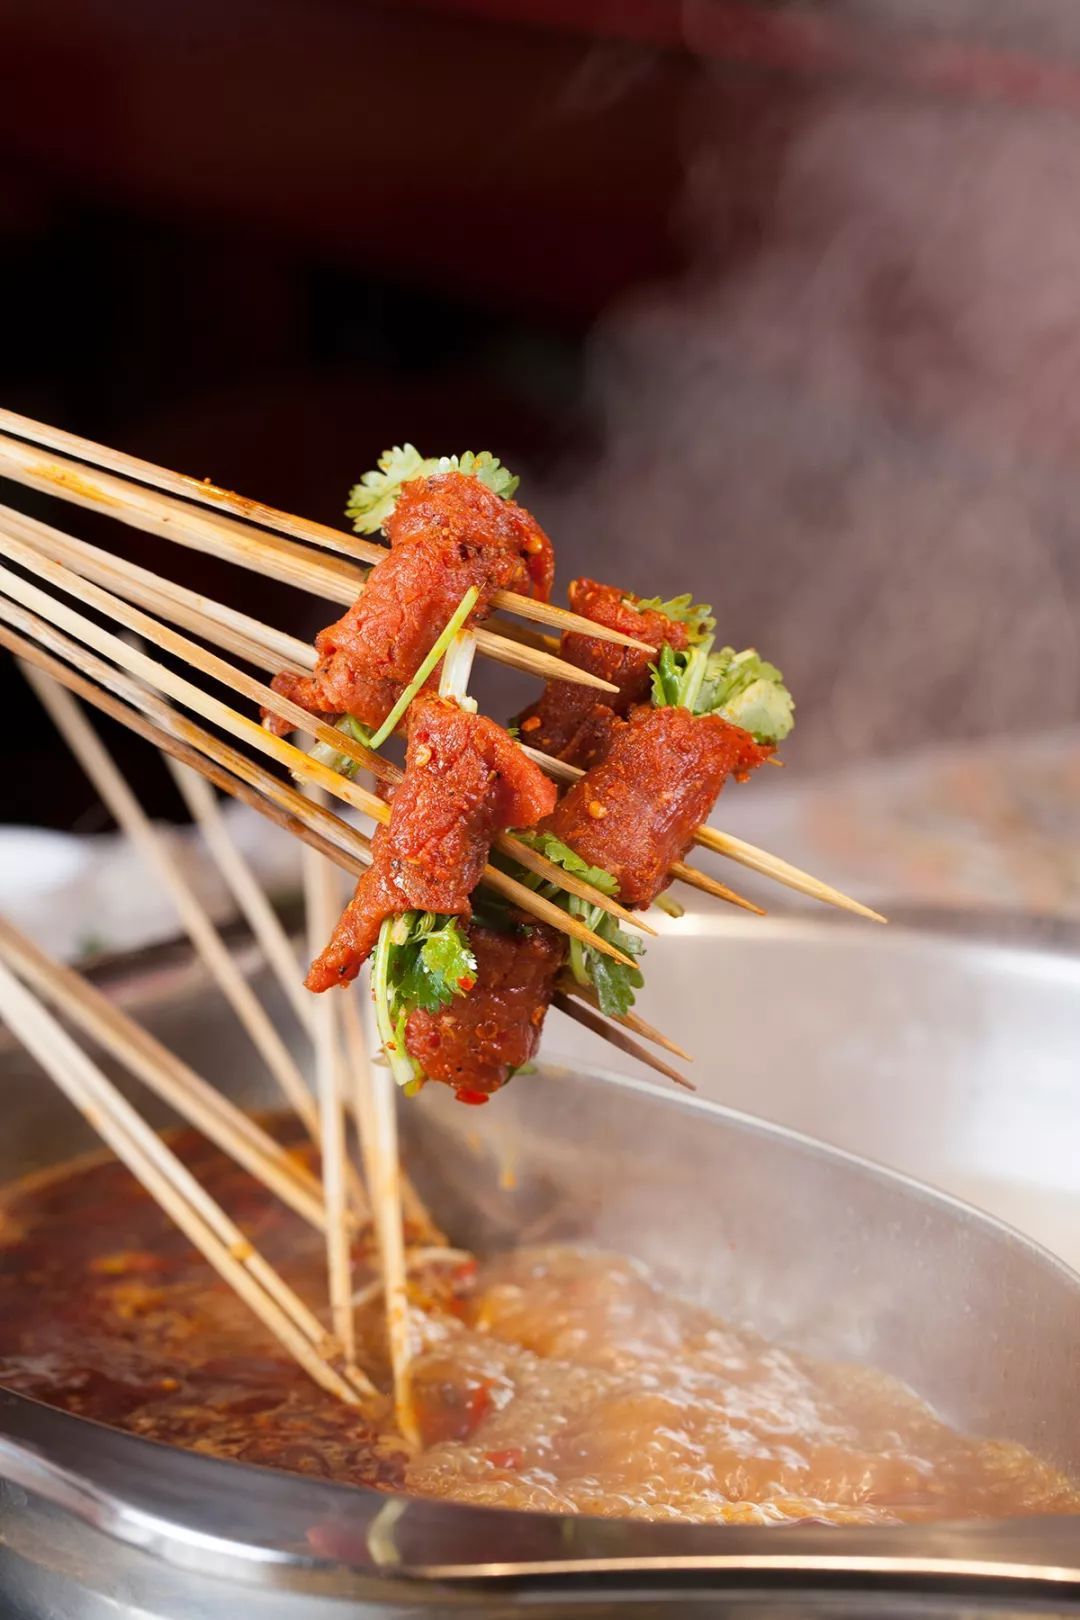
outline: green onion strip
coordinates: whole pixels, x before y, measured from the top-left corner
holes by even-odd
[[[383,744],[393,731],[399,721],[464,624],[475,604],[479,595],[477,587],[471,586],[466,592],[451,618],[428,654],[380,727],[371,737],[370,746],[376,750]]]
[[[401,1088],[411,1087],[420,1076],[419,1067],[407,1053],[404,1043],[404,1018],[395,1021],[391,1008],[391,994],[389,980],[389,962],[394,930],[401,918],[395,916],[386,918],[381,927],[371,966],[371,983],[377,1029],[395,1082]]]

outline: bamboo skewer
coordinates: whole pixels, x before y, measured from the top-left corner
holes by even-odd
[[[403,1220],[403,1175],[400,1164],[393,1086],[388,1073],[376,1071],[370,1062],[362,1020],[353,994],[349,993],[335,999],[352,1081],[353,1104],[375,1220],[385,1301],[387,1335],[393,1379],[395,1416],[400,1431],[411,1449],[419,1449],[420,1438],[413,1401],[410,1365],[410,1330]]]
[[[694,1061],[693,1055],[653,1026],[631,1009],[620,1015],[605,1015],[601,1013],[598,995],[591,985],[587,986],[580,985],[569,973],[562,973],[557,982],[557,988],[564,995],[573,997],[585,1003],[604,1018],[608,1016],[616,1023],[687,1062]]]
[[[308,674],[315,666],[317,656],[312,645],[139,565],[117,559],[116,555],[5,505],[0,505],[3,531],[28,543],[47,557],[157,615],[223,647],[253,665],[273,671],[287,667]]]
[[[399,783],[402,772],[380,755],[233,666],[94,584],[84,584],[82,593],[91,604],[165,650],[171,652],[253,702],[276,713],[330,747],[365,765],[380,781]],[[647,933],[656,933],[642,918],[544,858],[512,835],[503,833],[496,841],[496,845],[532,872]],[[63,566],[46,559],[41,568],[44,576],[73,595],[78,588],[76,576]],[[383,820],[388,812],[382,801],[358,788],[365,800],[358,807]],[[16,560],[28,561],[21,542],[10,535]]]
[[[381,822],[389,818],[389,808],[382,800],[321,764],[138,651],[23,579],[0,567],[0,590],[109,656],[121,666],[228,731],[252,743],[257,749],[284,764],[295,775],[322,788]],[[618,949],[541,896],[489,865],[482,880],[518,907],[626,965],[633,965]],[[28,567],[39,567],[49,576],[56,565],[36,561],[32,550],[9,538],[7,547],[26,557]],[[83,585],[83,591],[98,589]]]
[[[404,1251],[406,1274],[434,1262],[440,1262],[458,1265],[475,1261],[475,1256],[469,1251],[435,1243],[421,1247],[407,1246]],[[353,1302],[355,1307],[359,1308],[370,1303],[382,1293],[384,1285],[380,1277],[357,1290]]]
[[[358,1369],[343,1375],[326,1360],[334,1348],[315,1316],[279,1277],[185,1167],[33,995],[0,962],[0,1010],[12,1031],[101,1137],[217,1271],[320,1386],[352,1406],[378,1393]]]
[[[42,623],[39,632],[50,636],[62,655],[81,661],[136,703],[157,713],[171,731],[166,731],[44,653],[38,646],[0,628],[0,643],[82,698],[204,776],[225,792],[232,794],[356,877],[372,857],[365,838],[330,813],[312,805],[302,795],[177,713],[157,697]],[[410,1186],[405,1183],[405,1198],[411,1220],[430,1225],[422,1205],[410,1206]],[[325,838],[303,819],[317,814],[330,826],[330,839]],[[337,843],[338,834],[353,841],[365,859],[358,859]],[[0,599],[0,620],[9,612],[18,617],[22,610]],[[680,1054],[680,1049],[657,1034],[657,1042]],[[32,634],[37,625],[32,614],[25,614]],[[244,779],[233,776],[231,767],[244,772]],[[643,1052],[643,1063],[654,1064],[650,1054]],[[653,1039],[650,1026],[639,1031]],[[577,986],[571,993],[586,998]]]
[[[162,649],[169,652],[259,705],[266,707],[325,744],[346,755],[383,777],[393,772],[393,767],[371,750],[227,662],[99,586],[82,579],[64,566],[45,558],[12,534],[5,521],[0,527],[0,533],[5,533],[7,554],[61,590],[88,603]],[[356,807],[368,809],[365,801]]]
[[[155,746],[206,777],[214,785],[235,796],[356,877],[362,873],[371,857],[366,838],[330,813],[310,804],[303,796],[169,707],[157,696],[22,609],[0,597],[0,620],[8,617],[55,648],[64,657],[85,668],[111,690],[104,690],[58,661],[40,647],[0,625],[0,643],[88,703],[137,732]],[[428,1229],[431,1220],[404,1177],[403,1194],[409,1219]],[[637,1054],[648,1066],[657,1067],[652,1055],[641,1048]],[[118,691],[141,711],[111,694]],[[315,829],[321,825],[329,831],[328,838]],[[146,718],[146,713],[152,713],[161,724]],[[674,1046],[662,1038],[656,1044]],[[362,857],[348,852],[355,847]]]
[[[230,1003],[254,1045],[289,1102],[313,1136],[318,1137],[318,1118],[314,1101],[299,1070],[254,992],[239,970],[206,910],[192,893],[171,852],[160,839],[116,765],[69,693],[41,676],[36,669],[24,666],[26,676],[38,697],[115,818],[141,856],[163,883],[195,948]]]
[[[683,861],[675,861],[668,870],[673,877],[706,894],[758,916],[766,915],[764,909],[698,869]]]
[[[195,479],[7,410],[0,410],[0,427],[14,435],[187,500],[194,501],[292,537],[376,566],[387,550],[378,543],[281,510],[226,490],[207,480]],[[514,592],[501,590],[493,596],[494,604],[519,616],[563,629],[577,630],[614,643],[641,650],[651,650],[647,643],[604,627],[590,629],[590,622],[573,612]]]
[[[315,595],[349,607],[364,588],[365,574],[351,563],[318,554],[304,546],[250,529],[230,518],[204,516],[182,502],[61,458],[43,459],[39,453],[0,434],[0,475],[89,509],[103,511],[127,525],[281,579]],[[477,647],[488,656],[548,679],[559,678],[608,692],[617,690],[611,683],[568,664],[555,655],[503,638],[484,628],[476,628]]]
[[[203,823],[204,831],[216,819],[229,842],[219,852],[219,863],[227,880],[235,878],[234,862],[243,860],[225,827],[209,787],[210,781],[264,815],[280,815],[279,825],[292,836],[312,840],[311,847],[355,876],[365,868],[273,805],[210,758],[200,756],[190,745],[164,732],[20,637],[7,638],[0,630],[0,643],[9,641],[10,649],[104,712],[138,732],[159,749],[171,766],[182,766],[182,781],[199,785],[189,804],[198,807],[204,790],[213,809],[211,821]],[[116,1008],[73,971],[51,963],[65,988],[66,1002],[74,1016],[82,1000],[99,1018],[92,1033],[107,1045],[106,1024],[111,1024],[142,1046],[149,1061],[172,1070],[179,1082],[177,1094],[159,1092],[180,1112],[187,1092],[207,1090],[206,1102],[250,1138],[254,1150],[266,1153],[301,1185],[302,1203],[296,1210],[321,1228],[325,1225],[320,1183],[256,1124]],[[144,688],[114,670],[119,683],[169,720],[198,734],[205,745],[217,741],[190,724]],[[311,1001],[301,987],[289,941],[271,908],[272,924],[285,948],[291,972],[281,982],[297,990],[305,1015],[310,1016]],[[422,1231],[435,1232],[431,1217],[405,1176],[401,1186],[411,1218]],[[61,646],[69,656],[82,657],[104,675],[110,668],[73,643]],[[29,965],[39,966],[49,960],[19,935]],[[185,1116],[215,1140],[209,1126],[193,1114]],[[144,1082],[154,1087],[159,1075],[146,1073]],[[291,790],[283,789],[303,806],[308,804]],[[0,917],[0,931],[15,933]],[[227,759],[232,751],[220,744],[220,754]],[[33,628],[46,632],[51,628],[39,621]],[[140,1075],[131,1056],[127,1056],[128,1066]],[[267,776],[267,783],[277,786],[276,779]],[[110,1047],[122,1059],[125,1052]]]
[[[393,784],[401,780],[401,771],[370,748],[312,716],[309,712],[190,640],[172,631],[96,584],[84,582],[81,593],[91,604],[165,650],[169,651],[251,701],[280,715],[296,727],[365,766],[379,779]],[[625,923],[651,935],[656,931],[641,917],[549,861],[509,833],[497,838],[496,845],[528,870],[620,918]],[[78,591],[77,578],[65,565],[46,557],[36,565],[39,573],[72,595]],[[14,531],[22,527],[0,514],[0,527],[6,534],[15,559],[32,568],[37,548],[17,537]],[[363,802],[341,795],[378,819],[386,819],[386,805],[362,789],[355,790],[364,795]]]
[[[564,990],[557,989],[553,997],[552,1005],[585,1028],[652,1068],[688,1091],[696,1089],[692,1082],[649,1052],[639,1043],[615,1024],[610,1023],[588,1004],[583,1004],[569,997]]]
[[[11,528],[43,553],[161,615],[205,635],[210,624],[219,643],[247,661],[270,670],[289,666],[306,673],[315,667],[315,650],[304,642],[161,577],[127,563],[120,565],[108,553],[4,507],[0,507],[4,528]],[[695,833],[695,843],[818,901],[882,923],[888,920],[879,913],[773,854],[704,824]],[[557,781],[572,783],[584,774],[580,768],[523,744],[524,752]],[[699,887],[696,867],[681,879]]]
[[[343,1106],[345,1084],[344,1065],[333,1004],[327,995],[316,998],[313,1026],[326,1228],[329,1290],[334,1330],[350,1365],[355,1361],[356,1349],[352,1301],[352,1282],[346,1194],[346,1147]],[[340,909],[332,868],[306,846],[301,850],[309,951],[314,957],[334,928]]]
[[[610,896],[604,895],[571,873],[551,862],[513,834],[503,833],[495,837],[495,846],[525,868],[541,878],[603,910],[647,935],[656,937],[656,930],[638,913],[630,911]]]
[[[380,780],[396,785],[403,773],[379,754],[218,657],[117,598],[110,592],[92,583],[82,591],[90,603],[166,651],[171,652],[259,706],[272,710],[297,728],[368,768]],[[496,845],[531,872],[609,912],[644,933],[656,933],[644,919],[552,863],[510,834],[500,834]],[[73,594],[77,590],[76,577],[66,566],[47,557],[39,570],[53,583]],[[14,558],[31,565],[14,530],[23,526],[11,523],[0,510],[0,528],[14,543]],[[372,795],[366,795],[362,807],[370,814],[385,817],[385,806]]]
[[[318,1230],[325,1226],[319,1181],[244,1112],[108,1000],[77,972],[55,961],[5,919],[0,916],[0,953],[32,988],[141,1080],[151,1091]]]
[[[24,666],[28,680],[123,830],[166,887],[191,942],[233,1008],[264,1062],[313,1139],[322,1146],[321,1114],[298,1067],[262,1005],[234,961],[211,918],[190,890],[170,850],[147,818],[108,753],[68,692],[41,677],[35,669]],[[346,1179],[356,1208],[363,1213],[368,1207],[362,1184],[351,1167],[346,1167]]]
[[[211,788],[201,774],[180,764],[165,752],[165,761],[217,867],[238,905],[289,1003],[304,1029],[311,1033],[313,1028],[311,997],[303,989],[295,953],[285,930],[252,869],[233,838]]]
[[[738,838],[707,826],[702,826],[697,831],[696,840],[700,845],[737,862],[748,868],[810,897],[880,923],[888,922],[885,916],[806,873],[782,859]]]
[[[92,604],[165,650],[171,652],[255,703],[274,711],[297,728],[364,765],[379,779],[393,784],[401,780],[402,772],[375,752],[223,660],[97,586],[84,583],[81,594]],[[648,933],[656,932],[642,918],[549,861],[509,834],[500,834],[496,845],[532,872]],[[46,560],[41,572],[55,584],[73,594],[78,590],[77,577],[64,567]],[[359,788],[363,802],[350,801],[378,819],[387,819],[387,807],[374,796]],[[15,559],[29,562],[21,542],[14,541]]]
[[[258,811],[293,836],[309,844],[357,878],[370,863],[369,839],[338,818],[309,806],[302,796],[265,770],[165,704],[151,692],[14,603],[0,596],[0,642],[25,662],[40,669],[83,700],[123,724],[224,791]],[[86,669],[102,685],[96,686],[42,649],[49,645],[78,669]],[[37,639],[30,641],[3,626],[3,621],[21,626]]]

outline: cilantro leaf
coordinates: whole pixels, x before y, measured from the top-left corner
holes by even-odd
[[[589,864],[566,844],[550,832],[519,832],[515,836],[547,859],[593,887],[606,896],[613,897],[618,894],[618,881],[605,870]]]
[[[732,647],[724,647],[708,656],[695,712],[715,713],[750,732],[758,742],[779,743],[790,734],[794,724],[794,703],[778,668],[765,660],[752,648],[737,653]]]
[[[473,987],[477,970],[476,959],[457,918],[416,912],[405,914],[395,931],[401,938],[392,937],[388,976],[393,995],[394,1015],[420,1008],[430,1013],[438,1012],[456,997],[465,994]]]
[[[402,485],[425,474],[428,466],[413,445],[405,444],[385,451],[378,459],[377,468],[362,475],[361,479],[350,491],[345,514],[354,520],[354,529],[361,533],[374,533],[380,530],[392,512]]]
[[[608,1016],[623,1015],[635,1001],[634,991],[643,987],[644,979],[640,969],[618,963],[595,947],[571,937],[567,959],[570,972],[580,985],[592,985],[596,992],[601,1011]],[[640,939],[624,930],[613,916],[575,896],[566,895],[564,908],[583,921],[587,927],[628,956],[633,957],[643,954],[644,946]]]
[[[665,601],[658,597],[633,599],[625,598],[624,603],[640,612],[652,611],[661,614],[670,620],[686,625],[691,646],[698,644],[710,636],[715,629],[716,622],[710,605],[694,602],[690,593],[685,593]]]
[[[608,1016],[623,1016],[635,1002],[635,991],[643,987],[645,978],[639,968],[628,968],[590,946],[584,948],[586,973],[596,990],[601,1012]],[[593,927],[599,936],[631,957],[641,954],[645,948],[640,939],[621,928],[615,918],[605,913]]]
[[[372,989],[377,1027],[396,1083],[410,1095],[425,1081],[422,1069],[406,1049],[406,1026],[408,1015],[417,1008],[434,1014],[474,987],[478,963],[457,917],[411,911],[384,920],[372,961]]]
[[[476,453],[467,450],[460,456],[439,457],[430,471],[435,472],[457,471],[476,478],[494,493],[505,499],[511,498],[519,486],[520,478],[512,474],[489,450]]]
[[[420,947],[419,960],[434,991],[442,996],[444,1004],[448,1004],[453,997],[466,994],[475,984],[477,969],[476,958],[457,918],[450,918],[428,936]]]
[[[457,471],[476,478],[497,495],[508,499],[515,493],[520,480],[509,472],[491,452],[464,452],[461,456],[423,457],[410,443],[387,450],[379,457],[376,470],[366,472],[350,491],[345,514],[352,519],[355,532],[371,534],[381,530],[393,511],[402,485],[414,479],[448,471]]]
[[[602,1013],[609,1016],[624,1014],[634,1002],[634,991],[645,983],[640,969],[618,963],[596,948],[571,937],[566,958],[568,969],[579,984],[594,986]],[[522,883],[541,892],[560,908],[583,921],[588,928],[629,957],[639,956],[645,948],[639,937],[624,930],[610,913],[511,862],[500,863],[494,853],[492,857]],[[569,846],[550,832],[518,832],[514,834],[542,855],[607,896],[617,895],[618,880],[604,869],[590,865]]]
[[[753,648],[738,653],[731,647],[711,651],[711,636],[690,651],[676,652],[665,644],[651,669],[652,701],[656,707],[681,706],[698,715],[715,713],[750,732],[759,743],[778,743],[788,736],[794,726],[794,703],[778,668],[762,659]]]

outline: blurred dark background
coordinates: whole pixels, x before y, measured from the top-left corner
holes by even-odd
[[[551,528],[560,551],[560,585],[585,570],[648,593],[692,589],[717,605],[725,638],[758,645],[784,668],[800,707],[788,758],[808,771],[940,740],[1070,724],[1080,716],[1080,20],[1074,0],[846,0],[756,5],[747,0],[468,0],[377,5],[335,0],[192,0],[166,7],[135,0],[0,0],[0,284],[3,290],[0,403],[324,521],[339,523],[346,489],[387,444],[410,439],[428,453],[490,447],[523,476],[521,496]],[[3,819],[96,831],[106,818],[6,659],[0,667],[8,765]],[[2,497],[133,557],[181,576],[305,635],[333,616],[293,593],[6,487]],[[142,744],[109,734],[152,812],[180,815],[167,780]]]

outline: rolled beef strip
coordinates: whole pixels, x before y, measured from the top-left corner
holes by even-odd
[[[632,710],[628,720],[614,720],[608,754],[569,789],[543,825],[586,861],[611,873],[619,883],[618,896],[625,906],[647,907],[668,884],[671,865],[685,856],[701,823],[706,820],[728,776],[743,779],[773,751],[757,743],[749,733],[715,715],[693,716],[686,708],[641,706]]]
[[[522,741],[552,756],[587,769],[603,757],[611,741],[613,718],[625,716],[633,705],[649,697],[651,655],[575,632],[564,632],[559,650],[563,659],[618,686],[620,693],[599,700],[594,690],[561,680],[549,680],[540,699],[518,717]],[[571,609],[597,623],[649,643],[658,650],[666,643],[678,652],[688,646],[687,626],[656,611],[626,605],[640,600],[618,587],[583,578],[572,581],[568,592]]]
[[[545,1017],[566,952],[566,942],[561,934],[520,914],[508,932],[496,931],[473,920],[466,929],[477,964],[476,982],[466,995],[459,997],[435,1014],[417,1008],[409,1016],[406,1026],[406,1049],[420,1064],[428,1078],[450,1085],[461,1102],[485,1103],[537,1050]]]
[[[348,714],[369,728],[381,725],[471,586],[480,592],[468,624],[487,616],[494,592],[506,588],[546,601],[555,569],[550,539],[525,509],[493,493],[475,477],[449,472],[405,483],[385,528],[392,548],[371,571],[360,595],[343,617],[316,636],[317,666],[310,677],[284,672],[273,679],[272,688],[315,714]],[[266,710],[263,720],[281,735],[291,728]]]
[[[306,983],[310,990],[321,991],[354,978],[376,943],[384,919],[410,909],[468,917],[471,913],[470,894],[481,877],[493,838],[506,828],[530,828],[555,806],[555,788],[504,729],[486,717],[465,712],[455,701],[424,693],[410,705],[405,773],[393,795],[389,822],[378,829],[373,841],[373,864],[361,877],[328,945],[310,968]]]

